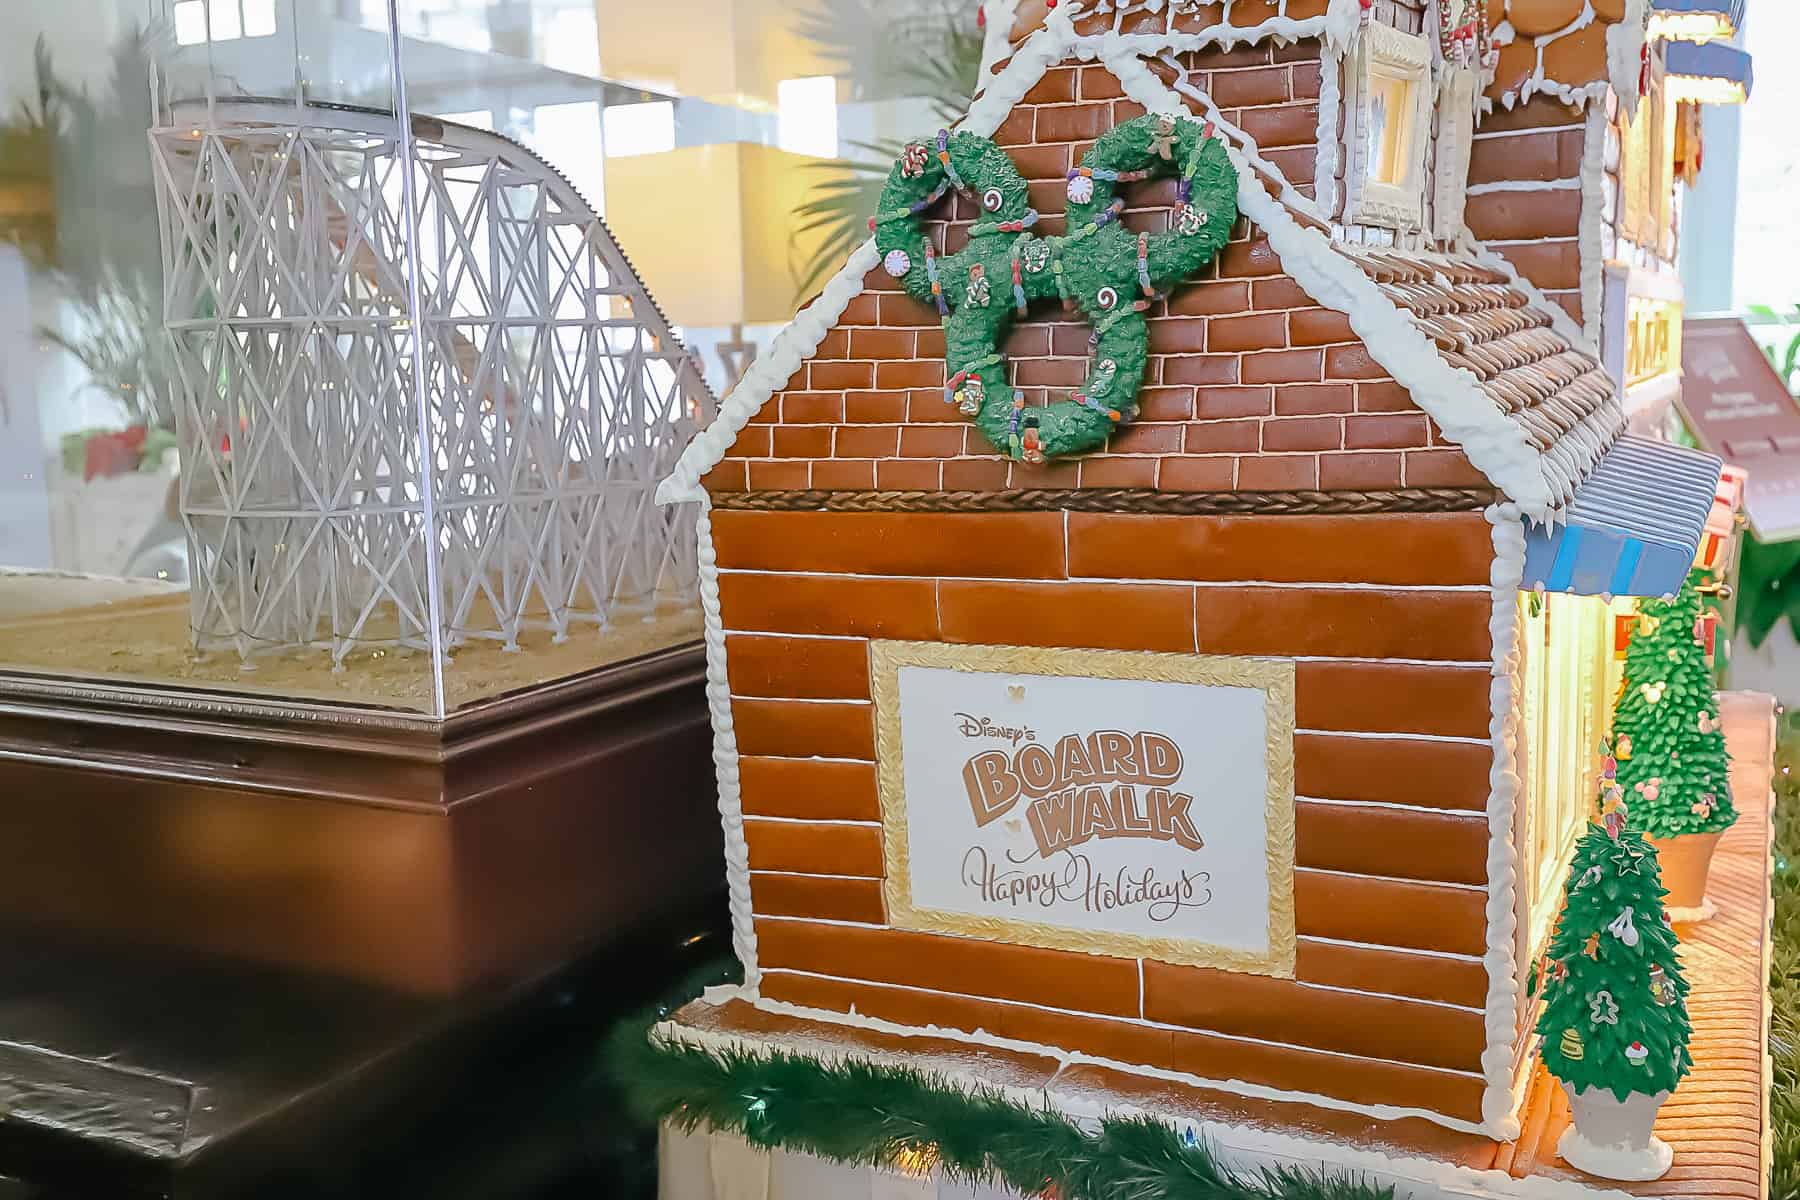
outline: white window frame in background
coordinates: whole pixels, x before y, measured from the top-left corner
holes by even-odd
[[[1364,28],[1356,55],[1354,120],[1348,139],[1348,212],[1352,222],[1398,229],[1419,229],[1423,220],[1427,147],[1431,136],[1434,95],[1431,73],[1432,45],[1425,37],[1409,35],[1377,22]],[[1370,178],[1370,156],[1367,144],[1372,102],[1377,81],[1398,79],[1411,87],[1412,110],[1406,144],[1398,154],[1404,166],[1397,184]]]
[[[170,12],[178,46],[270,36],[277,32],[276,0],[178,0]]]

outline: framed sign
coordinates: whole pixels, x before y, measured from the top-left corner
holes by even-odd
[[[1292,977],[1295,949],[1293,906],[1293,663],[1284,661],[1175,654],[875,641],[871,649],[888,920],[891,926],[1093,953]]]

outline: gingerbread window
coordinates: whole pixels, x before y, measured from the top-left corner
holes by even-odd
[[[1430,44],[1425,38],[1406,34],[1382,24],[1371,24],[1364,32],[1357,55],[1355,121],[1351,145],[1349,217],[1357,223],[1409,229],[1421,226],[1424,206],[1426,152],[1431,130],[1432,97]]]

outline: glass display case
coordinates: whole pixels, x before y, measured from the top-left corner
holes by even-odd
[[[278,961],[412,987],[451,989],[531,965],[717,887],[717,844],[700,638],[695,510],[655,504],[655,488],[737,378],[861,239],[892,155],[966,102],[982,54],[1005,53],[1005,30],[983,29],[974,0],[878,6],[863,0],[671,0],[651,7],[597,0],[68,0],[12,10],[0,50],[0,910],[12,919]]]
[[[934,128],[971,87],[985,37],[974,4],[934,0],[894,12],[855,0],[799,8],[772,0],[681,0],[655,7],[566,0],[77,0],[14,15],[0,82],[0,671],[192,687],[446,713],[698,637],[693,512],[656,507],[652,490],[722,393],[857,241],[897,141]]]

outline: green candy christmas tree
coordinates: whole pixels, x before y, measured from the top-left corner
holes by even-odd
[[[1615,708],[1615,731],[1620,783],[1635,823],[1649,838],[1666,839],[1685,834],[1717,833],[1730,827],[1736,819],[1728,782],[1729,761],[1713,679],[1705,661],[1701,605],[1695,571],[1672,600],[1641,600],[1627,655],[1623,687]]]
[[[1551,941],[1539,986],[1547,1003],[1536,1030],[1543,1038],[1543,1060],[1553,1075],[1579,1090],[1591,1087],[1608,1090],[1621,1100],[1631,1092],[1650,1094],[1672,1089],[1692,1065],[1687,1049],[1690,1029],[1684,1001],[1689,990],[1678,963],[1676,935],[1664,917],[1659,869],[1655,852],[1635,829],[1624,827],[1624,810],[1616,809],[1600,822],[1590,823],[1577,848],[1566,892],[1566,904]]]
[[[1679,965],[1676,935],[1665,915],[1657,854],[1641,834],[1625,825],[1626,809],[1609,779],[1606,816],[1589,826],[1578,844],[1566,887],[1565,904],[1536,980],[1545,1005],[1537,1025],[1545,1067],[1568,1088],[1576,1122],[1558,1145],[1563,1157],[1582,1170],[1616,1179],[1653,1179],[1667,1171],[1673,1152],[1650,1134],[1658,1107],[1692,1067],[1686,999],[1689,988]]]

